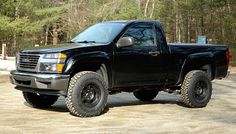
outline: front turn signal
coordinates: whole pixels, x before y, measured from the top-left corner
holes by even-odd
[[[64,65],[65,64],[60,63],[58,64],[57,65],[57,69],[58,73],[62,73],[62,72]]]

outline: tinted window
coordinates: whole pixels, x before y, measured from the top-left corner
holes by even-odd
[[[154,36],[153,25],[151,24],[137,24],[129,28],[123,36],[124,37],[133,37],[134,39],[135,46],[154,46],[155,44],[154,40]]]

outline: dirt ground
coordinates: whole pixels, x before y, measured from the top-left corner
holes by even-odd
[[[95,134],[93,133],[110,134],[116,133],[127,134],[138,133],[143,134],[148,133],[152,134],[157,133],[209,133],[216,134],[227,133],[236,134],[236,76],[231,76],[227,79],[220,81],[214,81],[213,88],[213,95],[209,104],[204,108],[195,109],[187,108],[182,105],[180,96],[172,95],[161,92],[153,102],[147,103],[141,102],[134,98],[132,94],[128,93],[123,93],[109,96],[108,107],[105,114],[97,117],[89,118],[80,118],[70,115],[62,97],[49,109],[35,109],[30,107],[24,100],[21,91],[14,90],[14,86],[9,83],[8,76],[0,76],[0,134],[35,134],[39,133],[56,134],[62,134],[67,133],[71,134],[76,133],[88,133]]]

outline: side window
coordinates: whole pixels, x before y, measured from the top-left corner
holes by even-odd
[[[133,26],[132,26],[129,28],[128,29],[123,36],[124,37],[133,37],[134,39],[134,46],[155,46],[155,42],[153,26],[152,24],[137,24]]]

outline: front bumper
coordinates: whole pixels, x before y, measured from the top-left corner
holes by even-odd
[[[70,78],[70,75],[54,74],[42,74],[30,73],[26,72],[12,71],[10,76],[11,82],[12,84],[16,85],[16,89],[24,91],[27,90],[27,92],[44,92],[50,94],[52,94],[48,92],[59,91],[65,93],[68,87],[69,82]]]

